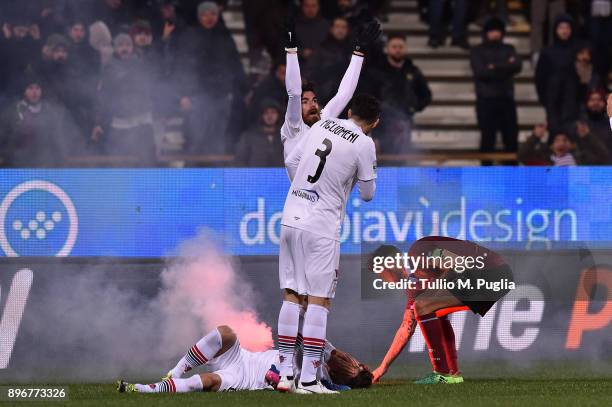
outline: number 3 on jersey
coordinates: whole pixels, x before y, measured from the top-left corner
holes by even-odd
[[[318,149],[315,154],[317,156],[320,158],[320,162],[313,177],[311,174],[307,178],[308,182],[312,183],[316,183],[319,179],[321,175],[326,163],[327,157],[332,151],[332,142],[327,138],[323,139],[323,143],[326,148],[325,150]]]

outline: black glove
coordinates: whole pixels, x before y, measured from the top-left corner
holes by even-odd
[[[376,40],[380,37],[381,33],[381,26],[377,21],[373,20],[363,26],[358,30],[356,38],[354,47],[354,51],[359,53],[366,54],[369,49]]]
[[[294,49],[298,47],[297,39],[295,31],[295,15],[290,12],[287,16],[285,23],[286,41],[285,45],[285,49]]]

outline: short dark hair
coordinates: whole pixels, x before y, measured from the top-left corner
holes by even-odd
[[[303,83],[302,88],[302,94],[306,92],[312,92],[316,94],[316,89],[315,91],[316,85],[312,82],[308,81],[308,82]]]
[[[402,40],[400,41],[406,42],[406,36],[398,33],[393,33],[389,35],[388,34],[387,43],[388,43],[392,40],[397,39]]]
[[[370,95],[364,94],[361,94],[354,96],[351,102],[350,107],[353,116],[355,116],[369,124],[374,122],[380,117],[381,109],[379,100],[374,97]]]
[[[348,381],[347,384],[351,389],[366,388],[371,387],[373,379],[373,375],[369,368],[365,368],[359,371],[359,373]]]

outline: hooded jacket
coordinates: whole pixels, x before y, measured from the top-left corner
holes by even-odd
[[[574,80],[575,76],[575,56],[579,45],[575,37],[575,28],[573,18],[565,13],[556,18],[554,25],[554,37],[553,44],[543,49],[540,56],[536,69],[535,76],[536,88],[539,100],[542,104],[546,105],[548,96],[549,86],[553,83],[561,83],[564,81]],[[558,26],[564,22],[569,24],[572,28],[572,34],[568,40],[561,40],[557,35],[556,31]]]
[[[474,76],[476,92],[478,98],[503,98],[514,99],[514,77],[522,70],[522,62],[515,49],[512,45],[502,43],[505,32],[505,26],[502,20],[494,17],[484,23],[482,34],[483,38],[483,43],[471,49],[470,59],[471,65]],[[496,30],[503,32],[501,41],[487,41],[486,34],[490,31]]]

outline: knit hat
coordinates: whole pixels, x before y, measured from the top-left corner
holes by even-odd
[[[69,46],[69,42],[67,38],[63,35],[55,33],[56,34],[51,34],[47,39],[46,44],[45,44],[49,49],[54,50],[59,47],[68,48]]]
[[[120,34],[119,34],[114,38],[113,43],[114,48],[116,48],[121,45],[129,45],[133,46],[133,42],[131,37],[128,34],[122,33]]]
[[[219,13],[219,7],[215,2],[211,1],[207,1],[200,3],[197,9],[198,17],[207,12],[211,12]]]
[[[130,28],[129,33],[132,37],[133,36],[140,33],[146,33],[151,34],[152,32],[152,28],[150,23],[146,20],[138,20],[132,24]]]
[[[506,26],[504,22],[504,21],[497,17],[493,16],[485,21],[482,31],[483,35],[491,31],[499,31],[503,34],[505,34],[506,30]]]
[[[42,87],[42,81],[41,77],[34,72],[35,71],[27,70],[25,73],[20,76],[19,81],[20,91],[25,91],[30,85],[37,84]]]
[[[106,24],[101,21],[97,21],[89,27],[89,41],[91,46],[95,49],[99,51],[106,47],[110,47],[112,43],[112,37],[111,33]]]

